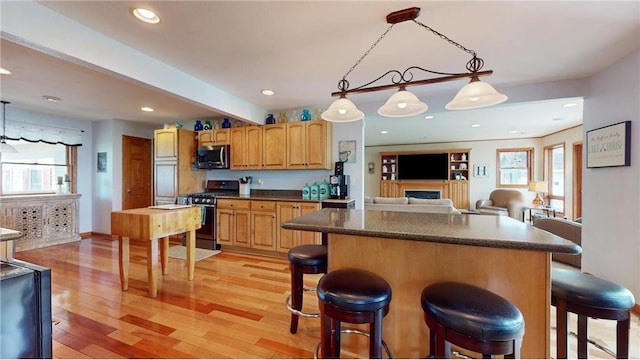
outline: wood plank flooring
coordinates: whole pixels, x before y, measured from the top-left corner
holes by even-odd
[[[189,283],[184,260],[169,258],[169,274],[159,277],[159,296],[154,299],[148,297],[147,289],[145,248],[132,240],[129,290],[121,292],[118,271],[117,242],[95,236],[80,242],[20,252],[16,258],[52,268],[53,335],[54,341],[53,353],[55,358],[313,358],[312,350],[319,340],[319,319],[300,319],[298,334],[289,334],[290,315],[283,303],[290,286],[290,277],[287,260],[239,254],[226,251],[196,263],[195,280]],[[590,319],[589,332],[615,350],[615,322],[608,322],[603,328]],[[640,358],[640,324],[634,316],[631,338],[631,358]],[[308,292],[305,296],[305,310],[312,311],[318,309],[315,294]],[[305,286],[315,286],[320,276],[305,276]],[[612,358],[604,352],[590,348],[590,357]],[[575,351],[571,345],[569,357],[575,357]]]

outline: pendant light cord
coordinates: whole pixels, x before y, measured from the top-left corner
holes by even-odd
[[[7,104],[11,103],[7,101],[0,101],[2,104],[2,121],[3,131],[2,138],[2,142],[5,142],[6,140],[6,104]]]

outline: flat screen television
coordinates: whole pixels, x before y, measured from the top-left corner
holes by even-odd
[[[448,180],[448,153],[429,153],[427,154],[402,154],[398,155],[398,180]]]

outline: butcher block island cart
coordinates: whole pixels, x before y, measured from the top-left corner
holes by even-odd
[[[506,216],[492,216],[465,214],[454,215],[366,210],[328,209],[295,218],[282,224],[283,228],[327,233],[328,259],[329,271],[348,267],[371,271],[383,277],[393,287],[389,314],[383,319],[383,337],[395,358],[423,358],[429,354],[429,330],[425,323],[420,301],[421,292],[424,287],[437,282],[454,281],[475,285],[501,295],[519,308],[523,314],[526,326],[521,355],[525,358],[550,358],[550,326],[551,252],[578,254],[582,251],[576,244]],[[342,347],[366,354],[365,340],[356,339]]]

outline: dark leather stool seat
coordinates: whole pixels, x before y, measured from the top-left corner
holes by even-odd
[[[481,353],[485,356],[496,355],[519,358],[522,339],[524,332],[524,319],[519,309],[507,300],[490,291],[466,284],[454,282],[443,282],[428,286],[422,291],[421,301],[426,323],[430,330],[430,347],[431,355],[437,358],[450,358],[449,342],[469,350]]]
[[[382,340],[382,319],[388,312],[392,294],[390,285],[382,278],[374,273],[357,269],[341,269],[330,272],[322,277],[318,284],[317,292],[321,314],[321,344],[322,358],[339,357],[340,353],[340,334],[345,331],[340,329],[340,322],[346,322],[356,324],[369,323],[369,332],[365,334],[369,336],[369,358],[381,358],[383,346],[390,357],[388,349]]]
[[[630,310],[636,303],[633,295],[628,289],[606,280],[577,271],[556,268],[552,270],[552,305],[556,306],[557,338],[557,358],[567,358],[567,321],[568,311],[578,315],[578,358],[587,358],[587,318],[617,320],[617,334],[616,338],[617,350],[617,358],[628,358],[629,349]]]
[[[303,291],[313,291],[316,289],[304,287],[303,282],[303,274],[319,274],[327,272],[327,248],[323,245],[301,245],[291,248],[288,253],[289,265],[291,273],[291,294],[287,296],[285,302],[287,309],[291,312],[290,333],[297,333],[299,317],[319,317],[319,313],[308,313],[302,312]]]

